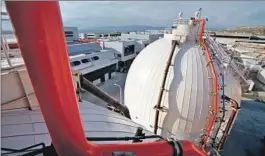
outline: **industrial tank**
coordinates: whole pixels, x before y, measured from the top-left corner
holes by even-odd
[[[231,98],[238,103],[240,103],[241,89],[239,83],[234,77],[232,72],[221,63],[217,61],[219,59],[209,49],[207,52],[203,44],[203,34],[204,26],[200,19],[193,18],[191,19],[185,19],[179,18],[173,25],[171,30],[165,32],[164,37],[154,42],[140,52],[132,64],[128,73],[125,86],[125,104],[129,109],[132,120],[144,126],[149,130],[166,137],[173,136],[179,139],[185,139],[197,142],[202,142],[206,137],[206,141],[212,143],[208,138],[217,136],[222,137],[223,133],[220,136],[219,131],[220,127],[225,128],[231,113],[229,106],[222,97],[226,96]],[[175,49],[172,45],[177,41]],[[227,108],[227,114],[223,110]],[[186,33],[178,33],[183,31]]]

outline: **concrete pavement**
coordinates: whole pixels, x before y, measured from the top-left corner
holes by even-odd
[[[111,96],[119,101],[120,101],[120,88],[118,86],[114,85],[115,83],[122,87],[122,102],[120,103],[124,103],[123,97],[124,91],[125,82],[127,74],[123,73],[117,73],[112,79],[108,80],[104,83],[98,85],[99,88],[103,90]],[[105,107],[107,103],[96,97],[90,93],[88,92],[83,92],[85,93],[81,93],[81,96],[82,100],[88,101]]]

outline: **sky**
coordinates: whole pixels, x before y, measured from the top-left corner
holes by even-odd
[[[77,2],[71,1],[61,1],[60,6],[64,24],[68,26],[76,26],[81,29],[84,29],[93,27],[112,26],[135,25],[167,26],[171,26],[174,18],[176,18],[179,12],[183,12],[184,17],[189,18],[194,15],[197,10],[201,7],[202,9],[202,17],[208,17],[209,21],[207,24],[209,28],[227,28],[240,26],[257,25],[265,25],[265,1],[221,1],[218,2],[208,1],[139,1],[81,1]]]
[[[218,29],[252,25],[265,25],[265,1],[214,1],[216,2],[210,1],[59,1],[64,26],[75,26],[81,29],[87,29],[99,27],[114,26],[139,25],[143,25],[168,27],[172,25],[173,19],[176,18],[179,12],[183,12],[184,18],[189,18],[194,15],[197,10],[201,7],[202,9],[202,16],[209,19],[207,26],[210,29]]]

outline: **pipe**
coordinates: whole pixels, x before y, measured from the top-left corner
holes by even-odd
[[[58,154],[67,156],[72,155],[86,155],[89,151],[80,117],[79,110],[72,80],[70,65],[69,65],[62,21],[59,6],[59,2],[55,1],[46,2],[42,1],[6,1],[6,6],[12,22],[21,52],[23,58],[32,84],[46,124],[54,146]]]
[[[121,111],[124,115],[125,116],[130,119],[131,119],[130,115],[129,110],[125,105],[119,104],[121,103],[117,101],[117,100],[113,98],[102,90],[96,86],[88,80],[82,76],[81,77],[81,84],[82,88],[83,88],[87,91],[99,98],[106,102],[110,105],[116,108]]]
[[[155,117],[154,126],[154,134],[157,134],[158,125],[159,115],[159,110],[161,106],[161,103],[162,99],[165,86],[169,68],[170,67],[173,56],[175,49],[178,44],[178,42],[173,40],[173,43],[171,51],[168,59],[167,64],[165,68],[165,72],[163,76],[161,87],[159,94],[157,103],[155,107],[156,109]]]
[[[213,143],[214,143],[218,135],[218,131],[221,130],[221,126],[223,121],[224,121],[225,115],[225,110],[226,112],[225,107],[225,98],[222,98],[222,117],[220,119],[220,124],[218,126],[217,131],[213,139]],[[224,80],[225,82],[224,78],[224,74],[221,74],[222,78],[222,96],[225,96],[225,93]]]
[[[2,48],[6,58],[8,64],[11,69],[13,66],[12,67],[12,63],[9,57],[8,51],[9,49],[7,45],[5,44],[7,44],[5,40],[3,34],[2,37]]]
[[[225,129],[222,136],[218,147],[218,151],[221,151],[223,148],[228,136],[228,134],[231,128],[235,118],[239,109],[239,107],[238,103],[234,100],[230,99],[231,98],[226,97],[228,101],[229,100],[231,102],[232,112],[228,121]]]
[[[119,88],[119,93],[120,99],[119,101],[122,105],[123,101],[122,92],[122,87],[118,84],[114,83],[116,84],[113,84]]]
[[[201,23],[201,29],[199,35],[201,45],[202,45],[206,52],[207,58],[209,61],[209,67],[213,75],[213,95],[214,93],[213,102],[213,113],[211,118],[207,126],[207,130],[206,135],[204,139],[204,144],[205,146],[209,137],[215,121],[218,109],[218,98],[217,100],[218,87],[216,71],[214,67],[212,59],[208,48],[203,39],[203,35],[205,27],[205,20],[203,19],[197,19],[199,20],[194,20]]]

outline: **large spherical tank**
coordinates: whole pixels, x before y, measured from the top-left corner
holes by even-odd
[[[161,102],[161,107],[163,107],[163,111],[160,110],[158,124],[158,133],[165,137],[174,135],[179,139],[193,140],[200,137],[207,121],[207,117],[209,113],[209,107],[213,105],[213,95],[211,94],[213,86],[211,78],[212,74],[207,65],[208,62],[204,52],[194,41],[187,41],[175,49],[173,57],[165,80],[165,84],[163,88],[163,94]],[[165,70],[172,47],[172,40],[168,38],[163,38],[154,42],[141,51],[132,64],[128,73],[125,86],[125,105],[129,108],[132,120],[144,126],[150,131],[154,131],[155,115],[156,111],[154,108],[158,101],[164,76]],[[240,94],[237,89],[236,92],[228,85],[225,90],[229,96]],[[230,75],[224,78],[231,82],[228,84],[234,84],[233,76]],[[221,84],[221,79],[217,82]],[[220,102],[220,96],[218,96],[219,100]],[[218,69],[220,72],[222,69]]]

